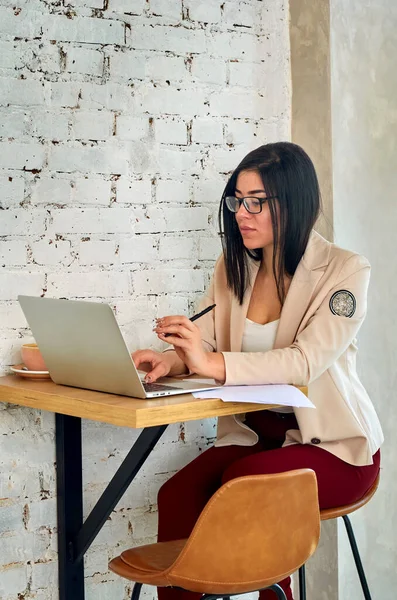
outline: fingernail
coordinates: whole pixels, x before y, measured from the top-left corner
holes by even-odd
[[[146,376],[145,378],[145,382],[150,383],[152,380],[153,379],[149,376]]]

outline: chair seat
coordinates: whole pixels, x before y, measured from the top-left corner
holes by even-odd
[[[174,582],[168,577],[170,569],[184,548],[188,539],[179,540],[147,545],[129,549],[123,552],[109,563],[110,570],[123,577],[132,581],[162,587],[175,586]],[[249,584],[236,582],[224,583],[220,584],[221,588],[217,589],[220,585],[215,582],[209,582],[197,580],[193,583],[188,581],[186,589],[204,594],[213,593],[223,593],[230,595],[255,591],[261,587],[267,587],[275,584],[278,580],[292,574],[288,572],[262,580],[259,587],[253,582]]]
[[[158,586],[169,586],[170,584],[164,573],[168,570],[178,557],[188,540],[184,539],[167,542],[161,542],[129,549],[125,551],[118,557],[112,560],[109,564],[109,568],[117,574],[128,579]]]
[[[124,552],[109,563],[110,570],[123,577],[132,581],[162,587],[175,586],[168,576],[170,568],[183,550],[188,539],[179,540],[147,545],[129,549]],[[255,584],[244,584],[230,582],[229,584],[221,584],[222,592],[229,595],[254,591],[258,589]],[[211,583],[198,581],[186,588],[201,593],[212,593],[213,588],[217,587],[216,582]],[[272,577],[260,582],[265,587],[272,585],[279,579],[291,573],[284,573],[280,576]]]
[[[255,591],[272,586],[295,571],[314,553],[320,535],[320,525],[316,474],[308,468],[275,474],[247,476],[231,480],[219,488],[205,506],[187,540],[182,539],[143,546],[126,550],[109,564],[110,569],[117,574],[135,582],[163,587],[172,586],[203,594],[232,595]]]
[[[355,511],[362,507],[369,502],[374,495],[379,485],[380,476],[379,473],[374,483],[371,487],[365,494],[362,498],[357,501],[350,504],[339,507],[320,510],[320,518],[322,521],[342,517]]]

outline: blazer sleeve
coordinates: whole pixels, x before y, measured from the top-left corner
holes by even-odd
[[[353,341],[365,317],[367,306],[367,295],[370,273],[370,266],[367,260],[359,255],[353,255],[346,260],[339,274],[337,283],[328,292],[318,308],[290,347],[263,352],[247,353],[224,352],[226,371],[225,385],[260,384],[283,384],[308,385],[317,378],[333,364],[346,350]],[[336,315],[331,310],[330,301],[334,293],[344,290],[351,292],[356,300],[355,313],[350,317]]]

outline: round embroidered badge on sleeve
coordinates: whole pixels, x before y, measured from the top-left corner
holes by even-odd
[[[342,316],[350,318],[354,315],[356,308],[356,300],[353,294],[346,290],[339,290],[333,294],[330,300],[329,306],[332,313],[338,316]]]

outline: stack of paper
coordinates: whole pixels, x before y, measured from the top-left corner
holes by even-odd
[[[224,386],[211,390],[193,392],[193,396],[197,398],[219,398],[226,402],[237,402],[267,404],[278,405],[292,407],[301,407],[316,408],[313,404],[301,390],[291,385],[283,385],[271,384],[273,385],[235,386]]]

